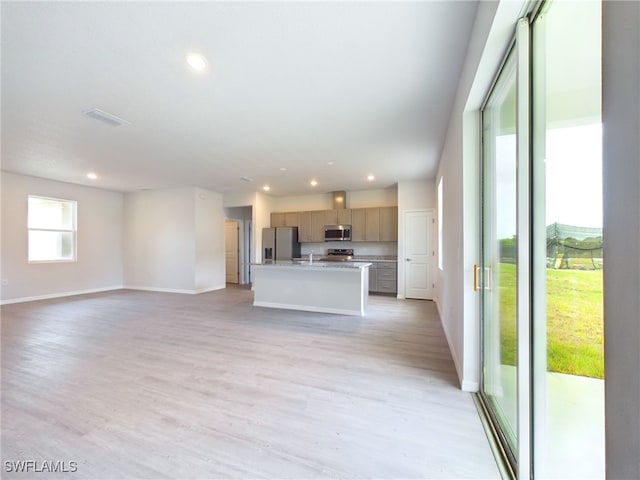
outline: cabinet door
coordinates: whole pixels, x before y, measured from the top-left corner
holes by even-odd
[[[312,229],[311,214],[310,210],[305,212],[298,212],[298,232],[299,242],[303,243],[307,243],[312,242]]]
[[[284,213],[284,218],[285,226],[296,227],[300,226],[299,225],[299,216],[298,212],[286,212],[288,213]]]
[[[397,293],[397,262],[379,262],[377,272],[377,291],[387,293]]]
[[[311,242],[320,242],[324,241],[324,215],[323,211],[310,211],[311,219]]]
[[[279,227],[286,226],[285,221],[285,213],[281,213],[277,212],[279,213],[271,213],[271,227]]]
[[[337,224],[342,225],[350,225],[352,224],[352,220],[351,209],[341,209],[337,210]]]
[[[364,208],[356,208],[351,210],[352,239],[352,241],[365,241],[366,229],[366,213]]]
[[[337,215],[337,210],[333,209],[331,210],[326,210],[322,211],[324,212],[325,225],[334,225],[338,224]]]
[[[379,239],[381,241],[398,241],[398,212],[397,207],[381,207],[379,210],[379,230],[380,234]]]
[[[366,208],[366,220],[365,241],[380,241],[380,208]]]
[[[397,282],[397,270],[394,264],[390,264],[394,266],[389,266],[388,262],[384,262],[379,264],[378,271],[378,275],[377,277],[379,281],[388,281]]]
[[[325,225],[335,225],[337,221],[337,210],[320,210],[320,211],[311,211],[312,235],[312,242],[324,242],[324,229]]]
[[[378,281],[377,280],[377,272],[376,263],[372,263],[372,264],[369,268],[369,292],[376,292],[378,287],[377,286]]]

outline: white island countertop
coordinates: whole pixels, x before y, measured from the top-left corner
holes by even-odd
[[[369,262],[338,262],[294,260],[292,261],[273,261],[253,265],[254,306],[362,316],[366,313],[368,294]]]

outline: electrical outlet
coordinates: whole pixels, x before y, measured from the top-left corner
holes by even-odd
[[[8,286],[9,282],[8,279],[2,279],[1,281],[1,285],[4,286]]]

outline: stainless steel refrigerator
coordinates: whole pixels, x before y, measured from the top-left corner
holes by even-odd
[[[290,260],[294,258],[300,257],[301,248],[298,239],[298,227],[276,227],[274,228],[264,228],[262,234],[262,245],[263,253],[262,257],[263,263],[275,260]]]

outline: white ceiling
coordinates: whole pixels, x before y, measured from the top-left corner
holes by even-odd
[[[258,190],[269,183],[272,196],[387,187],[405,179],[433,178],[442,147],[451,108],[477,4],[463,1],[389,3],[291,2],[117,2],[2,2],[2,170],[120,191],[186,186],[197,186],[221,192]],[[132,122],[129,126],[111,127],[82,114],[94,106]],[[194,72],[186,66],[184,55],[195,50],[209,59],[205,73]],[[89,170],[98,174],[98,181],[85,178]],[[311,177],[320,182],[314,190],[308,185]],[[365,180],[368,173],[376,174],[375,182]]]

